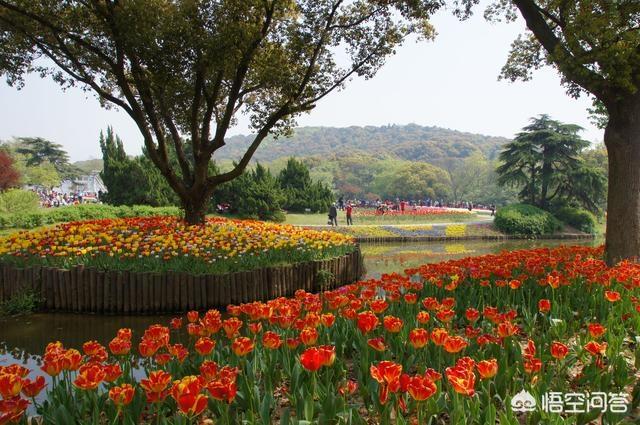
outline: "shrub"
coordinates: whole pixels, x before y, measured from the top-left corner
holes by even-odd
[[[4,214],[23,213],[36,211],[39,207],[39,198],[36,193],[19,189],[11,189],[0,194],[0,214]]]
[[[502,208],[497,213],[494,222],[497,228],[505,233],[511,234],[537,236],[547,234],[551,234],[558,231],[562,228],[562,224],[551,214],[534,206],[523,204],[513,204]]]
[[[176,216],[181,214],[181,210],[177,207],[152,207],[143,205],[125,206],[115,206],[99,204],[82,204],[84,205],[66,206],[57,208],[43,209],[36,209],[30,212],[4,214],[0,214],[0,229],[13,228],[20,228],[29,229],[45,225],[73,221],[131,217],[137,216],[170,215]]]
[[[555,216],[560,220],[573,227],[583,232],[592,234],[595,233],[596,223],[596,219],[594,215],[588,211],[583,209],[570,207],[566,206],[559,209],[555,212]]]
[[[23,289],[16,293],[10,298],[0,304],[0,316],[10,316],[30,313],[36,310],[42,301],[38,294],[36,294],[32,289]]]

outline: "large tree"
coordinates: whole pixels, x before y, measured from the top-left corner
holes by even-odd
[[[291,129],[295,116],[314,108],[317,102],[355,76],[371,77],[406,36],[417,33],[431,38],[432,30],[426,18],[441,5],[441,0],[144,0],[129,1],[109,0],[0,0],[0,69],[12,84],[21,84],[23,75],[30,71],[50,76],[64,86],[80,85],[96,93],[105,105],[118,106],[134,120],[143,137],[147,154],[180,198],[188,223],[202,223],[209,198],[216,187],[240,175],[267,134],[280,135]],[[235,123],[238,113],[246,113],[256,136],[232,170],[211,175],[209,165],[216,151],[225,146],[228,128]],[[169,154],[169,144],[176,151],[178,166],[173,166]],[[186,153],[185,143],[191,144],[192,159]]]
[[[609,177],[607,210],[606,259],[610,265],[622,259],[640,257],[640,4],[637,0],[498,0],[487,12],[491,17],[505,11],[507,17],[513,18],[518,12],[524,17],[529,33],[515,41],[502,75],[511,80],[530,79],[532,70],[547,64],[553,65],[561,74],[570,94],[576,96],[585,91],[603,106],[608,117],[605,130],[604,141],[608,151]],[[461,0],[469,6],[478,0]]]
[[[550,203],[559,193],[560,187],[565,185],[569,175],[574,172],[580,164],[579,155],[590,143],[580,138],[578,133],[582,130],[579,126],[572,124],[567,124],[551,119],[547,114],[531,119],[531,124],[523,128],[513,141],[507,144],[499,156],[501,163],[497,169],[499,183],[506,186],[521,186],[520,198],[543,209],[547,209]]]

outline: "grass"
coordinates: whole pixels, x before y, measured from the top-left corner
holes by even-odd
[[[406,224],[419,224],[442,223],[464,222],[476,220],[479,218],[478,214],[456,213],[451,214],[414,216],[413,215],[397,216],[367,216],[363,217],[353,216],[353,225],[383,225]],[[285,224],[300,225],[327,225],[328,219],[327,214],[322,213],[318,214],[292,214],[286,214]],[[346,214],[342,211],[338,211],[338,225],[346,225]]]

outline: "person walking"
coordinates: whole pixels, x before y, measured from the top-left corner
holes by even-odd
[[[337,219],[337,212],[336,205],[334,204],[332,204],[329,209],[329,215],[328,213],[329,220],[329,224],[330,222],[331,226],[338,226]]]
[[[345,210],[346,210],[346,219],[347,225],[353,225],[352,216],[352,212],[353,208],[351,204],[349,203],[348,203]]]

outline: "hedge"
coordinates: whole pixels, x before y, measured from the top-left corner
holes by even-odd
[[[560,220],[569,225],[585,233],[594,234],[596,226],[596,219],[594,215],[587,210],[570,207],[564,207],[559,209],[555,212],[555,216]]]
[[[495,226],[500,230],[508,234],[535,236],[555,233],[562,229],[562,223],[551,214],[534,206],[526,204],[512,204],[498,210],[494,222]]]
[[[144,205],[124,206],[115,206],[100,204],[82,204],[55,208],[39,209],[32,212],[8,214],[0,214],[0,229],[20,228],[27,229],[63,222],[98,219],[161,215],[181,215],[182,213],[179,207],[152,207]]]

